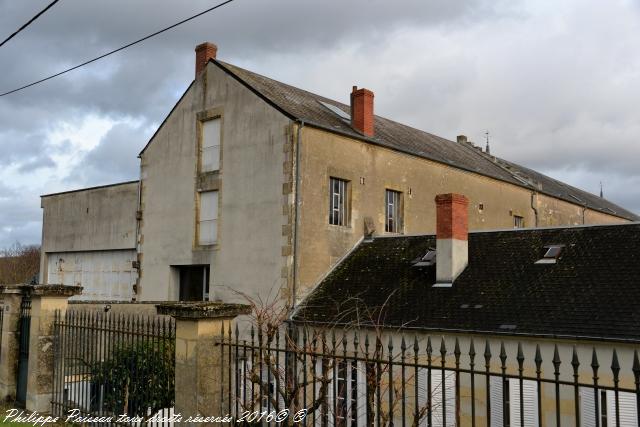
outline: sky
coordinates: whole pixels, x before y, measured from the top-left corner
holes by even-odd
[[[347,103],[353,84],[375,91],[375,113],[453,140],[459,133],[484,146],[485,131],[489,131],[492,154],[522,164],[596,194],[602,181],[606,198],[640,214],[640,117],[638,113],[640,87],[640,1],[565,0],[561,2],[540,0],[399,0],[302,1],[298,0],[235,0],[224,7],[152,39],[63,76],[0,98],[0,249],[16,243],[39,244],[41,237],[41,194],[138,179],[138,153],[194,77],[194,46],[204,41],[216,42],[220,59],[310,91]],[[110,1],[62,0],[0,49],[0,94],[92,58],[172,24],[220,2],[208,0],[174,1],[164,0]],[[5,38],[45,7],[50,0],[0,1],[0,40]]]

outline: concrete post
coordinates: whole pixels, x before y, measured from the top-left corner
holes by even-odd
[[[250,307],[246,305],[209,302],[196,303],[172,303],[157,305],[158,314],[170,315],[176,319],[175,376],[175,404],[174,413],[183,415],[182,425],[190,425],[184,421],[190,416],[226,416],[220,413],[221,402],[229,397],[221,394],[225,375],[221,375],[220,347],[215,345],[221,334],[223,324],[225,331],[232,325],[233,319],[239,315],[250,313]]]
[[[55,314],[58,309],[63,317],[68,306],[68,298],[81,293],[82,287],[78,286],[50,285],[38,285],[31,287],[32,306],[31,311],[31,321],[29,346],[28,374],[26,404],[26,410],[42,413],[50,413],[53,385],[53,374],[55,350],[54,341],[54,326]]]
[[[19,324],[20,306],[24,288],[29,285],[4,285],[0,287],[0,298],[2,298],[1,308],[3,311],[3,319],[0,340],[0,401],[11,401],[15,399],[16,393],[16,385],[19,351]]]

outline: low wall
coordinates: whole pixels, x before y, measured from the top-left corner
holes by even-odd
[[[69,309],[75,311],[92,311],[107,312],[115,314],[133,314],[149,316],[157,314],[156,307],[157,304],[166,303],[166,301],[150,301],[134,302],[128,301],[124,302],[116,301],[91,301],[71,300],[69,303]]]

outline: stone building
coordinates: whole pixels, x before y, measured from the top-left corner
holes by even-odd
[[[502,426],[599,425],[638,426],[638,404],[640,324],[639,258],[640,227],[638,223],[469,232],[467,219],[474,209],[463,195],[449,194],[436,196],[437,224],[436,233],[408,236],[380,236],[365,240],[352,250],[295,310],[290,320],[304,331],[325,329],[327,338],[348,330],[349,356],[342,364],[337,387],[345,389],[355,408],[365,406],[358,402],[372,367],[350,355],[363,347],[351,344],[358,333],[360,342],[380,340],[385,349],[385,361],[392,352],[390,343],[407,348],[407,360],[412,361],[414,348],[426,349],[432,341],[435,370],[431,370],[434,401],[433,426],[452,425],[485,425]],[[476,386],[485,383],[487,387],[472,398],[470,377],[455,370],[470,369],[471,352],[476,356]],[[556,388],[552,381],[536,381],[539,374],[570,385]],[[423,388],[426,383],[426,368],[416,368]],[[424,402],[427,393],[419,392],[417,398]],[[443,402],[443,387],[450,397]],[[347,410],[337,416],[349,419]],[[483,369],[492,372],[482,377]],[[457,402],[453,390],[459,392]]]
[[[453,141],[374,115],[374,93],[354,86],[348,105],[281,83],[217,59],[217,47],[207,42],[196,47],[195,78],[140,154],[140,180],[133,182],[42,197],[44,214],[41,283],[80,283],[86,290],[82,298],[156,300],[201,299],[237,300],[240,292],[265,300],[282,298],[291,303],[304,297],[334,264],[366,236],[427,233],[435,231],[434,195],[458,191],[470,199],[469,227],[473,230],[561,225],[616,223],[638,220],[636,215],[606,200],[487,153],[461,136]]]

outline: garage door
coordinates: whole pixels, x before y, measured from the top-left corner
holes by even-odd
[[[127,301],[131,300],[133,293],[133,286],[136,281],[138,272],[133,266],[136,256],[135,250],[119,250],[111,251],[73,252],[65,253],[48,253],[48,278],[47,283],[52,284],[77,285],[83,286],[82,294],[73,298],[83,300],[122,300]]]

